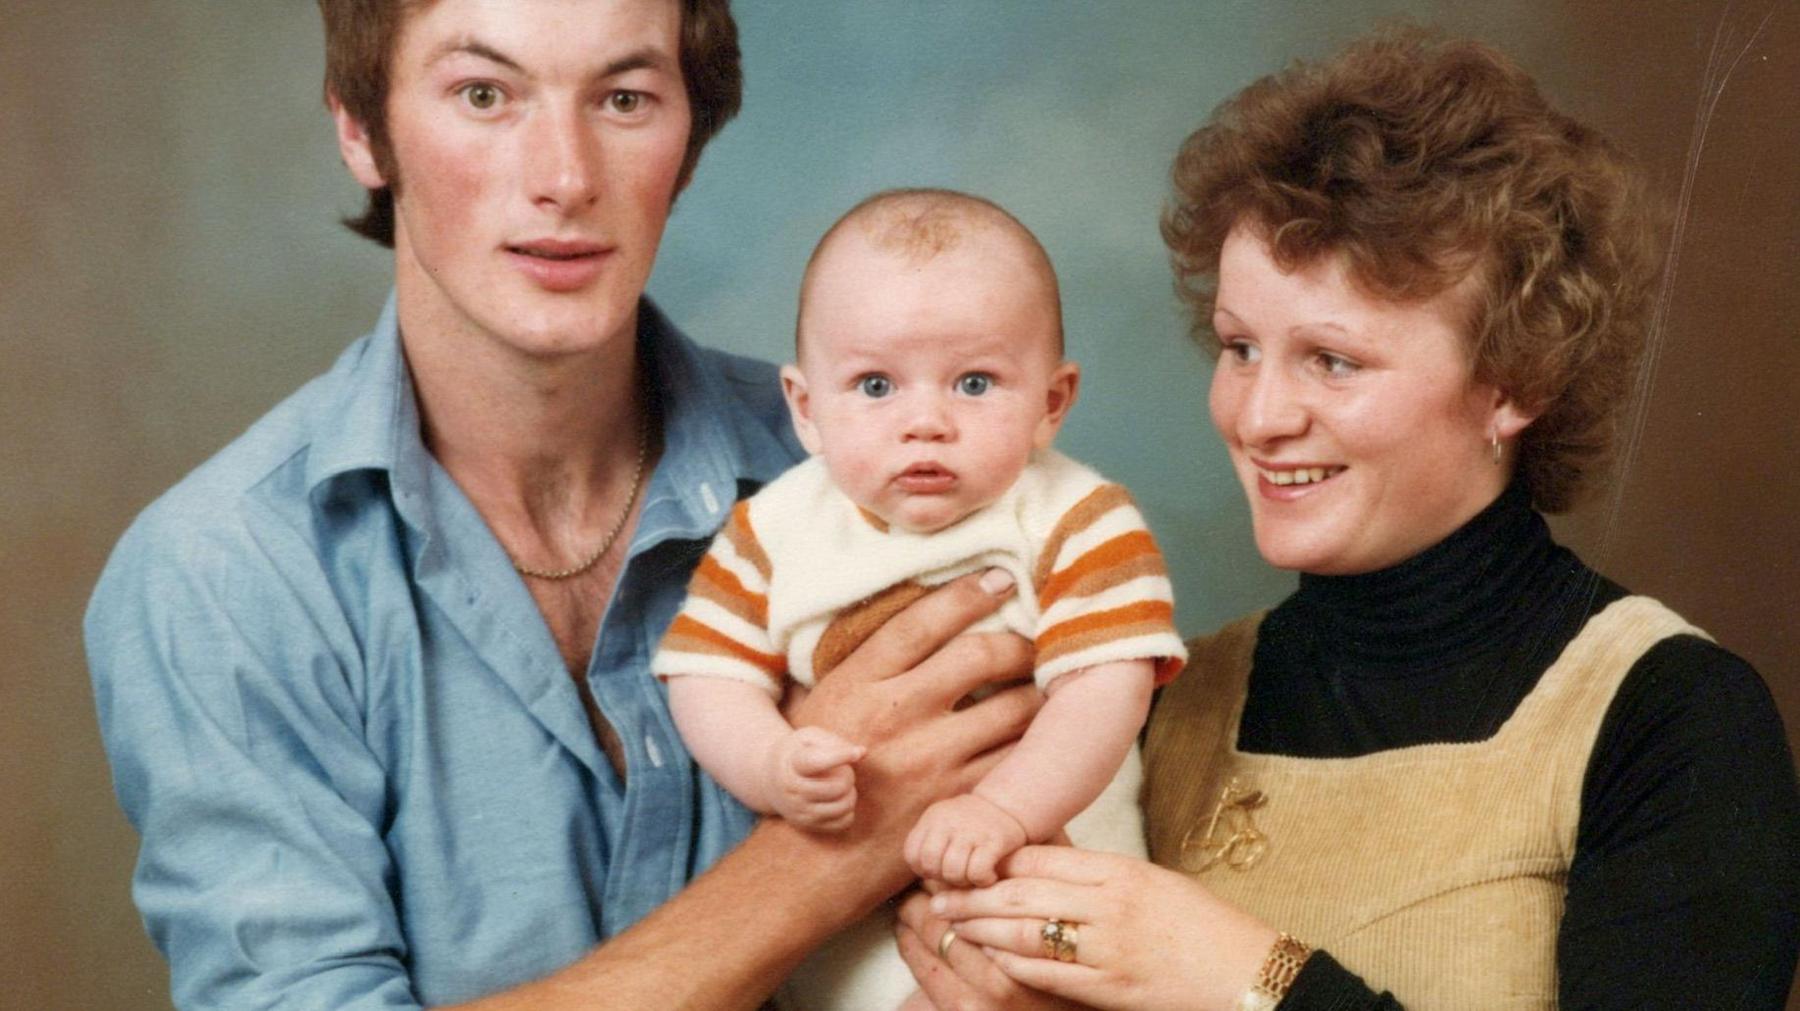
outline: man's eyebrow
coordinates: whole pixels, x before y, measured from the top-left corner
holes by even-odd
[[[640,69],[675,70],[676,64],[667,53],[656,47],[646,46],[611,60],[598,71],[596,78],[608,78]],[[522,64],[482,41],[464,38],[445,44],[428,59],[428,65],[453,55],[464,54],[484,59],[519,73],[525,73]]]
[[[600,78],[607,78],[639,69],[672,70],[676,68],[675,63],[666,52],[656,47],[646,46],[619,57],[607,63],[596,76]]]
[[[472,55],[500,65],[518,73],[523,73],[524,69],[518,62],[496,49],[478,40],[464,38],[447,43],[434,52],[427,61],[428,66],[452,55],[463,54]]]

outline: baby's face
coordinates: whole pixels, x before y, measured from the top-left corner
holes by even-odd
[[[923,263],[872,248],[861,237],[846,237],[817,266],[803,311],[799,366],[783,369],[784,386],[799,436],[810,452],[821,455],[834,481],[855,503],[892,526],[923,533],[941,530],[1000,497],[1017,479],[1034,448],[1048,447],[1076,393],[1078,370],[1061,360],[1053,292],[1020,252],[993,238],[973,235]]]

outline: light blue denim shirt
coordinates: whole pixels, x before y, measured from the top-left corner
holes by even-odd
[[[628,775],[622,784],[601,752],[550,632],[504,552],[462,491],[426,450],[391,302],[373,333],[140,515],[114,552],[90,605],[85,631],[101,726],[122,807],[143,838],[133,891],[152,938],[171,963],[173,995],[181,1007],[409,1008],[473,997],[548,974],[644,916],[743,837],[753,817],[693,765],[670,720],[664,690],[646,671],[657,641],[680,603],[689,571],[734,502],[799,458],[772,366],[694,346],[645,301],[639,338],[661,397],[665,446],[586,674],[596,700],[624,744]]]

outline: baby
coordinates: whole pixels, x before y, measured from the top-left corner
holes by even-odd
[[[1134,744],[1153,688],[1178,672],[1186,653],[1172,623],[1171,589],[1161,556],[1125,490],[1049,448],[1077,393],[1079,369],[1063,359],[1059,292],[1048,256],[1025,226],[989,201],[944,190],[902,190],[878,194],[850,211],[820,239],[801,283],[796,364],[781,373],[797,433],[812,457],[738,506],[698,568],[651,669],[668,683],[674,720],[697,761],[747,806],[820,831],[841,830],[852,822],[860,746],[821,729],[789,727],[777,708],[789,678],[810,687],[893,613],[937,585],[974,570],[1000,566],[1012,574],[1019,590],[989,625],[1025,635],[1036,645],[1035,679],[1047,699],[1018,745],[970,792],[929,807],[906,841],[905,857],[916,874],[958,885],[994,883],[998,861],[1024,844],[1048,840],[1067,825],[1076,845],[1143,854]],[[885,961],[898,969],[898,983],[871,983],[862,956],[827,949],[799,977],[811,993],[791,1002],[809,1008],[895,1006],[912,988],[889,940]]]

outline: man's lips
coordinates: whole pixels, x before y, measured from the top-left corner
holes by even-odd
[[[589,241],[554,239],[536,239],[505,246],[506,256],[538,286],[550,291],[563,292],[577,290],[586,286],[597,276],[613,247]]]
[[[894,478],[894,483],[903,491],[914,494],[935,494],[949,491],[957,484],[957,478],[955,473],[946,468],[933,464],[917,464],[906,469]]]

